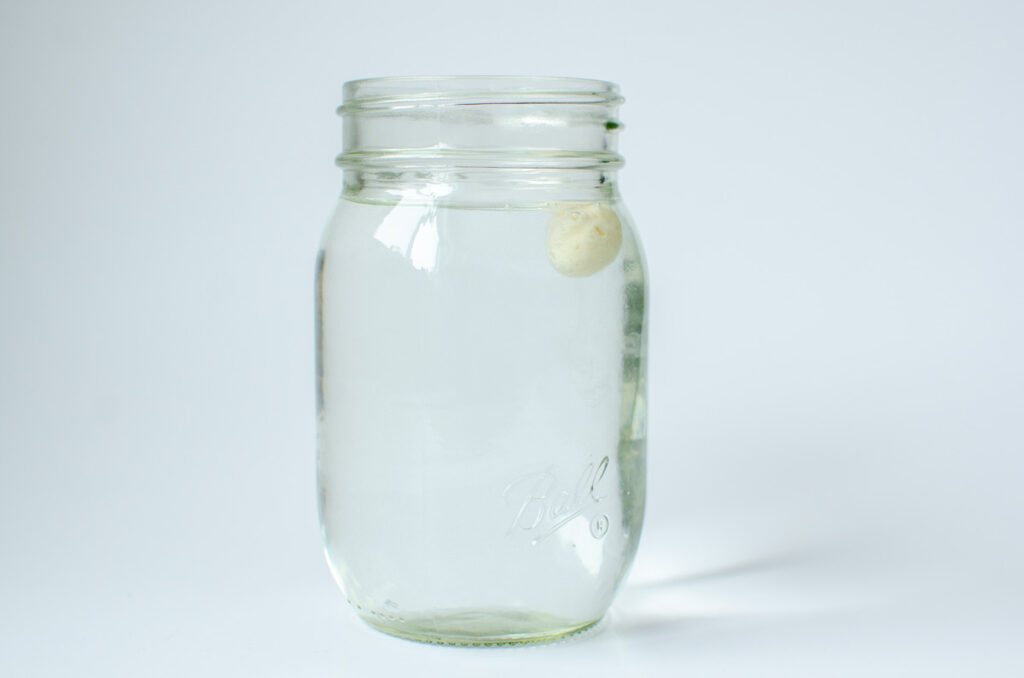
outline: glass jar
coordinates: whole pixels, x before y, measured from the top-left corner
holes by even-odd
[[[344,191],[322,238],[316,277],[319,509],[327,562],[348,599],[369,624],[385,632],[415,640],[464,644],[523,642],[554,638],[585,629],[602,618],[632,561],[640,534],[645,494],[645,403],[646,292],[642,249],[616,189],[619,90],[611,83],[580,79],[511,77],[373,78],[346,83],[340,114],[344,121]]]

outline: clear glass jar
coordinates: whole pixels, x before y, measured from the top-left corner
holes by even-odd
[[[386,632],[415,640],[467,644],[522,642],[558,637],[590,627],[604,615],[633,558],[641,529],[645,489],[645,404],[646,291],[642,249],[616,189],[619,91],[607,82],[563,78],[375,78],[347,83],[340,113],[344,120],[344,191],[322,238],[317,270],[318,483],[322,533],[330,568],[349,600],[369,624]]]

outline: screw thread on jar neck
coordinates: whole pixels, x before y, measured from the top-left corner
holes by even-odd
[[[349,82],[345,86],[344,104],[337,110],[344,120],[344,151],[338,158],[338,164],[385,164],[391,166],[422,166],[433,163],[470,167],[574,169],[622,164],[616,150],[616,136],[622,124],[614,117],[622,101],[616,85],[607,82],[564,78],[503,77],[385,78]]]
[[[344,148],[336,163],[345,169],[346,194],[374,200],[421,194],[426,198],[479,201],[509,201],[510,188],[516,197],[511,201],[580,200],[606,199],[613,195],[614,173],[624,163],[617,151],[617,134],[623,127],[615,116],[622,99],[615,84],[596,80],[507,76],[476,76],[381,78],[353,81],[344,86],[344,104],[337,110],[344,120]]]

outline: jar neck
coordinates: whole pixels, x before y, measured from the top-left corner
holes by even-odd
[[[345,170],[344,197],[359,202],[382,204],[427,202],[463,206],[527,207],[554,202],[597,202],[617,199],[618,195],[614,172],[589,170],[485,170],[458,167],[446,168],[421,168],[398,172],[362,167],[353,167]]]
[[[616,151],[617,134],[622,126],[615,118],[621,99],[615,85],[599,81],[558,78],[480,77],[452,77],[444,78],[382,78],[346,83],[344,104],[338,110],[344,121],[344,148],[336,163],[345,169],[345,194],[352,199],[371,201],[424,200],[497,205],[608,199],[615,196],[614,177],[623,160]]]

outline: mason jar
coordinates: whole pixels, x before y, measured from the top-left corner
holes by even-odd
[[[316,275],[319,513],[329,567],[350,603],[370,626],[414,640],[461,644],[513,643],[549,639],[583,630],[602,619],[631,564],[641,530],[645,490],[645,401],[646,289],[642,248],[616,186],[620,94],[615,84],[593,80],[539,77],[413,77],[358,80],[344,86],[344,148],[336,163],[344,169],[344,189],[322,237]]]

